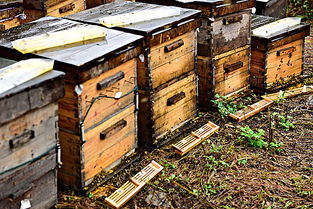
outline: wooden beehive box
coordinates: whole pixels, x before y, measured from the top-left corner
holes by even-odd
[[[21,18],[25,17],[24,16],[23,11],[24,11],[23,7],[22,0],[1,0],[0,3],[0,31],[6,30],[13,27],[20,25]]]
[[[202,56],[213,57],[219,54],[250,44],[250,39],[251,11],[246,9],[252,8],[255,4],[255,0],[237,1],[232,1],[229,3],[223,0],[213,0],[205,1],[199,0],[189,1],[185,3],[183,0],[140,0],[140,1],[158,4],[171,5],[188,8],[198,9],[202,11],[202,22],[198,36],[198,55]]]
[[[149,12],[160,11],[150,20],[145,20],[144,14],[141,21],[134,20],[125,26],[119,25],[112,27],[115,29],[145,36],[145,47],[141,55],[138,60],[138,82],[140,98],[139,109],[139,139],[141,143],[147,146],[157,146],[163,143],[163,136],[167,133],[179,127],[196,114],[197,110],[196,98],[197,92],[197,78],[195,72],[196,48],[196,30],[200,24],[199,19],[200,12],[196,10],[184,9],[134,2],[115,2],[107,4],[66,17],[68,18],[85,22],[100,24],[99,18],[101,18],[124,14],[125,15],[132,13],[146,14],[149,19]],[[174,10],[180,12],[173,16],[164,17],[159,19],[158,16]],[[129,18],[133,18],[130,14]]]
[[[212,59],[207,57],[199,56],[198,55],[199,86],[199,102],[201,110],[208,110],[210,107],[210,102],[214,97],[215,93],[224,96],[229,96],[240,91],[249,87],[249,62],[250,46],[248,45],[243,47],[236,49],[230,51],[216,56]]]
[[[1,54],[19,59],[26,56],[36,56],[48,58],[55,60],[55,68],[66,72],[65,96],[59,103],[60,111],[59,115],[60,139],[63,165],[59,173],[60,180],[65,184],[81,189],[86,186],[92,181],[93,177],[104,169],[109,169],[120,161],[122,157],[134,151],[137,145],[137,135],[135,97],[137,81],[136,70],[137,72],[136,58],[141,50],[142,40],[140,36],[96,26],[89,25],[59,18],[46,17],[34,22],[25,24],[14,30],[0,35]],[[105,31],[107,38],[57,48],[46,51],[29,54],[22,54],[13,49],[11,41],[36,35],[84,27],[89,31],[90,26]],[[114,99],[115,95],[122,98]]]
[[[261,37],[254,34],[252,35],[251,68],[250,72],[251,76],[250,82],[252,87],[259,91],[270,91],[284,86],[296,79],[303,71],[303,57],[304,37],[309,35],[310,31],[310,25],[301,23],[301,24],[290,27],[286,27],[281,30],[269,35]],[[263,16],[254,16],[253,18],[252,27],[254,30],[273,22],[277,20],[275,18]]]
[[[288,2],[287,0],[256,0],[256,14],[258,15],[271,16],[269,17],[281,18],[286,17]]]
[[[0,95],[0,108],[2,111],[0,117],[0,189],[0,208],[7,209],[15,209],[21,207],[21,200],[30,201],[31,207],[35,209],[50,208],[57,202],[57,178],[56,174],[57,164],[58,124],[58,107],[57,100],[64,96],[64,73],[57,71],[51,71],[44,74],[17,86],[13,89],[6,91]],[[10,60],[0,58],[0,66],[3,67],[15,63]]]
[[[86,9],[86,4],[85,0],[23,0],[23,4],[25,11],[26,16],[26,20],[23,22],[29,22],[40,18],[46,16],[62,17],[73,14]]]

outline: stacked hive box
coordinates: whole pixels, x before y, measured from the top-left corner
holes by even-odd
[[[21,20],[24,16],[23,11],[23,7],[22,0],[7,0],[3,1],[0,1],[0,31],[2,31],[19,25]]]
[[[58,109],[57,100],[64,96],[64,73],[56,71],[51,71],[19,85],[12,89],[0,94],[0,110],[1,108],[0,120],[0,208],[5,209],[13,209],[20,208],[23,200],[25,204],[30,203],[32,209],[47,209],[52,207],[57,201],[57,169],[58,119]],[[13,62],[12,61],[0,58],[0,64],[1,68]]]
[[[272,17],[281,18],[286,17],[287,6],[288,4],[287,0],[256,0],[256,14],[259,15],[271,16]]]
[[[66,72],[65,97],[59,102],[60,112],[59,131],[63,165],[59,173],[60,180],[65,184],[81,189],[86,186],[92,181],[93,177],[104,169],[109,169],[118,163],[122,157],[134,151],[137,145],[137,133],[135,105],[136,75],[137,68],[136,58],[141,49],[142,40],[141,36],[126,33],[97,26],[93,26],[59,18],[46,17],[34,22],[25,24],[12,31],[0,35],[0,53],[5,56],[10,56],[16,59],[20,59],[26,56],[36,56],[48,58],[55,60],[55,68]],[[89,41],[82,44],[71,45],[32,54],[22,54],[13,49],[11,41],[26,37],[59,31],[84,27],[87,31],[89,26],[103,30],[106,34],[105,40]]]
[[[303,73],[303,56],[304,38],[310,34],[310,24],[302,24],[291,27],[286,27],[281,30],[271,34],[271,30],[276,29],[272,27],[265,28],[264,31],[266,31],[270,34],[262,37],[254,34],[252,34],[251,66],[251,87],[260,92],[272,91],[282,87],[295,80]],[[257,29],[268,24],[273,22],[278,19],[270,17],[254,15],[252,21],[252,29]]]
[[[25,11],[26,19],[22,22],[24,23],[32,21],[40,18],[46,16],[63,17],[72,14],[76,13],[85,9],[86,8],[85,1],[86,0],[23,0],[23,4]]]
[[[116,26],[115,29],[140,34],[145,36],[145,48],[142,55],[138,58],[138,85],[140,90],[139,127],[139,138],[141,143],[147,146],[159,146],[165,142],[164,138],[165,134],[179,127],[196,114],[197,110],[197,77],[195,73],[196,39],[196,29],[200,25],[199,19],[200,12],[195,10],[176,8],[171,8],[163,6],[125,1],[127,2],[115,2],[107,4],[69,16],[68,18],[72,19],[96,24],[100,24],[99,19],[105,17],[112,15],[125,15],[127,21],[138,13],[141,15],[140,20],[134,19],[129,25],[123,26]],[[178,11],[177,15],[165,17],[158,19],[158,15],[164,15],[173,11]],[[159,12],[149,20],[145,20],[145,18],[151,18],[151,13],[155,14],[156,9]]]
[[[200,110],[208,110],[210,107],[210,101],[216,93],[221,95],[228,96],[234,93],[241,91],[249,86],[249,67],[251,20],[251,12],[248,8],[255,6],[255,0],[236,1],[212,0],[207,1],[197,0],[192,1],[176,0],[140,0],[146,2],[150,2],[158,4],[175,5],[182,7],[192,8],[202,10],[203,14],[202,19],[202,25],[198,37],[198,61],[199,83],[199,102]]]

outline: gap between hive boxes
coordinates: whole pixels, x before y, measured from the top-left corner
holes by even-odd
[[[144,187],[146,183],[156,176],[163,168],[163,167],[153,160],[152,162],[131,178],[125,183],[117,190],[104,200],[112,207],[115,208],[119,208],[123,205],[128,201]]]

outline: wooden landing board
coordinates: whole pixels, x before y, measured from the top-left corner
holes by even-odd
[[[244,120],[260,112],[265,109],[271,105],[272,105],[273,101],[273,100],[266,98],[264,98],[264,99],[245,108],[233,114],[230,114],[230,117],[234,119],[239,122]]]
[[[107,198],[105,200],[107,204],[114,208],[119,208],[132,198],[132,197],[142,189],[144,185],[159,173],[163,168],[163,167],[153,160],[152,162],[143,169],[118,189]]]
[[[219,128],[220,127],[211,122],[209,122],[197,130],[192,132],[192,133],[177,143],[172,145],[172,146],[177,154],[181,155],[185,155],[187,153],[192,149],[209,137],[215,133]]]
[[[304,87],[293,89],[285,91],[276,92],[276,93],[269,94],[262,96],[262,98],[267,99],[269,99],[275,101],[279,100],[281,96],[282,97],[285,98],[285,99],[297,96],[297,95],[308,94],[313,93],[313,86],[304,86]]]

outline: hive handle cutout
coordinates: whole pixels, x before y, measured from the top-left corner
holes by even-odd
[[[171,106],[175,104],[187,96],[186,95],[184,92],[181,92],[171,97],[167,100],[167,106]]]
[[[75,9],[75,5],[76,4],[72,3],[70,4],[69,4],[60,8],[59,7],[59,12],[60,14],[65,13],[71,11]]]
[[[223,21],[223,25],[228,25],[234,23],[239,22],[243,19],[242,15],[235,15],[237,16],[228,17],[224,18]]]
[[[169,44],[164,47],[164,51],[167,53],[179,48],[183,46],[184,45],[184,41],[181,39],[180,39],[176,41],[170,44]]]
[[[21,134],[16,136],[12,139],[9,140],[9,143],[10,149],[13,149],[21,146],[25,144],[31,140],[31,139],[35,138],[35,132],[32,130],[27,130],[25,131]]]
[[[103,80],[98,83],[97,84],[97,90],[101,90],[106,88],[123,79],[125,76],[124,72],[120,71],[114,75],[107,78]]]
[[[289,48],[282,49],[278,51],[277,52],[277,56],[282,56],[290,54],[296,51],[296,47],[287,47]]]
[[[243,62],[241,61],[238,62],[230,64],[226,64],[224,65],[224,69],[225,73],[229,73],[243,67]]]
[[[119,121],[110,127],[106,129],[100,133],[100,139],[103,140],[104,140],[112,136],[120,131],[125,127],[127,126],[127,121],[126,121],[123,119]]]

